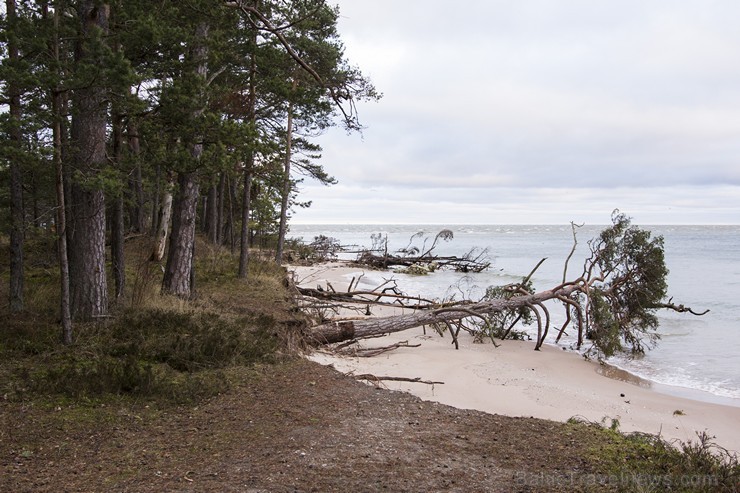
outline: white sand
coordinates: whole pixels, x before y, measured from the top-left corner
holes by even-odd
[[[662,435],[665,439],[696,440],[696,431],[705,431],[716,437],[716,443],[732,451],[740,451],[740,406],[721,405],[664,394],[639,385],[601,375],[598,364],[587,361],[577,354],[549,346],[535,353],[532,342],[504,341],[498,349],[491,344],[474,344],[469,336],[461,336],[460,350],[455,350],[449,337],[442,338],[430,330],[425,336],[421,327],[366,341],[364,347],[381,347],[401,341],[422,345],[417,348],[401,348],[372,358],[341,357],[317,351],[310,358],[346,373],[415,378],[445,382],[441,385],[401,382],[383,382],[390,389],[406,391],[426,400],[435,401],[459,408],[471,409],[511,416],[525,416],[562,421],[577,417],[610,425],[612,419],[618,419],[621,431],[637,431]],[[343,266],[331,265],[292,268],[301,284],[314,287],[329,280],[336,290],[346,289],[352,276],[362,271]],[[374,307],[374,315],[389,314]]]

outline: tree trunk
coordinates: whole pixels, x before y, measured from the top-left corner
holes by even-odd
[[[194,254],[199,185],[195,171],[178,173],[178,189],[174,205],[172,229],[170,239],[170,246],[163,281],[163,292],[185,298],[189,298],[193,293],[194,269]],[[194,45],[191,53],[195,66],[195,72],[196,78],[204,91],[207,78],[207,66],[208,48],[206,42],[208,37],[209,27],[207,23],[200,23],[196,28]],[[194,134],[190,149],[190,153],[194,163],[198,163],[201,159],[203,152],[203,145],[200,141],[200,136]],[[192,116],[195,121],[202,115],[205,107],[205,94],[201,94],[203,105],[194,109]]]
[[[240,240],[240,252],[238,272],[238,278],[243,279],[247,279],[249,256],[249,224],[251,201],[252,173],[254,172],[255,158],[256,138],[253,137],[254,141],[250,142],[250,144],[244,168],[244,186],[242,194],[242,206]],[[256,130],[256,74],[257,64],[256,59],[257,31],[252,29],[252,38],[253,50],[250,60],[249,85],[248,116],[250,124],[253,130]],[[255,0],[255,7],[259,1]]]
[[[172,228],[169,244],[169,249],[163,282],[163,292],[185,298],[191,297],[191,272],[193,265],[193,253],[195,237],[198,195],[198,184],[194,173],[178,173],[178,189],[173,209]]]
[[[111,263],[115,287],[115,297],[117,301],[123,295],[125,288],[125,266],[124,243],[124,208],[123,191],[121,190],[114,198],[110,213],[111,215]],[[123,118],[119,112],[114,110],[112,130],[112,138],[113,158],[115,165],[120,170],[123,164]]]
[[[290,173],[291,169],[292,149],[293,119],[293,108],[292,103],[289,103],[288,108],[286,140],[286,153],[284,165],[284,170],[282,196],[280,214],[280,221],[278,239],[276,253],[276,261],[278,265],[282,265],[282,260],[285,238],[287,231],[287,217],[291,188]],[[294,91],[297,86],[295,80],[292,87]]]
[[[68,91],[60,93],[59,107],[60,123],[60,157],[62,164],[64,192],[65,196],[67,228],[66,226],[67,246],[72,245],[72,236],[75,229],[74,224],[74,216],[72,212],[72,190],[74,162],[75,157],[74,152],[70,143],[71,125],[67,117],[70,113],[70,99]],[[62,0],[59,4],[65,4]]]
[[[160,199],[162,195],[161,176],[161,166],[157,164],[155,174],[155,189],[152,202],[151,219],[152,217],[151,226],[151,236],[157,238],[158,238],[157,233],[160,227],[160,217],[161,213],[160,206]]]
[[[229,212],[226,229],[227,233],[225,236],[228,238],[231,252],[233,255],[235,252],[235,221],[234,204],[236,201],[236,180],[232,180],[231,178],[227,177],[228,207]]]
[[[63,99],[61,90],[56,86],[52,92],[53,142],[53,156],[55,168],[55,183],[57,207],[56,220],[57,247],[60,272],[60,304],[62,332],[62,340],[65,345],[70,345],[73,341],[73,332],[70,307],[70,281],[67,242],[64,168],[63,163],[63,138],[64,128],[62,124],[62,118]],[[58,3],[54,9],[53,23],[54,27],[54,39],[52,47],[55,62],[59,64],[60,57],[59,52],[59,31],[60,9]]]
[[[130,218],[131,231],[135,233],[143,233],[146,229],[145,199],[144,195],[142,171],[141,164],[138,158],[140,154],[140,139],[138,133],[138,126],[130,121],[128,122],[127,129],[128,147],[129,153],[134,159],[135,163],[132,175],[129,181],[129,186],[134,199],[129,212]]]
[[[64,344],[69,345],[73,343],[73,337],[70,302],[70,280],[66,228],[66,216],[63,168],[61,154],[62,141],[61,136],[61,116],[59,112],[61,94],[57,91],[54,95],[53,109],[54,115],[54,157],[56,172],[56,189],[57,211],[56,217],[58,257],[59,261],[61,290],[60,303],[62,331],[62,340]],[[55,24],[57,21],[58,9],[55,9]]]
[[[509,299],[499,299],[471,304],[448,307],[443,309],[430,311],[426,310],[394,316],[353,320],[345,320],[330,322],[309,328],[309,337],[319,344],[326,344],[367,337],[406,330],[412,328],[426,325],[442,323],[467,317],[482,315],[539,304],[551,299],[566,297],[581,287],[576,284],[568,284],[530,295],[516,296]]]
[[[126,281],[125,270],[124,241],[124,205],[122,195],[115,197],[113,207],[111,213],[111,261],[115,287],[115,298],[119,299],[124,295]]]
[[[210,187],[207,199],[207,236],[210,243],[217,244],[218,238],[218,233],[217,235],[218,227],[218,191],[217,184],[213,183]]]
[[[238,274],[239,278],[244,279],[247,277],[249,256],[249,223],[251,199],[252,169],[254,159],[251,150],[244,171],[244,187],[242,195],[242,219],[240,239],[240,254]]]
[[[223,245],[225,217],[224,219],[226,197],[225,199],[226,189],[226,173],[222,172],[220,175],[218,189],[218,203],[216,231],[216,244]]]
[[[156,223],[157,227],[155,235],[154,247],[149,260],[157,262],[163,260],[166,249],[171,218],[172,217],[173,195],[171,190],[173,185],[170,179],[168,180],[163,193],[161,208],[158,210]]]
[[[108,294],[105,259],[105,236],[106,228],[105,199],[103,191],[94,184],[100,169],[104,168],[107,163],[106,147],[107,99],[105,87],[93,84],[74,90],[73,99],[72,139],[75,144],[75,161],[82,176],[72,186],[74,226],[72,233],[70,267],[71,277],[71,310],[73,318],[80,320],[91,320],[108,314]],[[109,5],[87,0],[80,3],[78,11],[81,22],[82,38],[77,47],[76,64],[97,64],[96,55],[85,44],[85,38],[92,36],[92,31],[97,29],[107,32]]]
[[[84,321],[108,315],[108,294],[105,258],[105,234],[106,230],[104,193],[100,190],[88,190],[79,184],[74,184],[72,195],[74,201],[73,210],[75,217],[75,230],[72,237],[70,264],[71,278],[71,311],[74,319]]]
[[[10,280],[9,291],[11,312],[19,312],[24,309],[24,213],[22,179],[20,160],[23,147],[23,139],[21,127],[22,114],[20,89],[14,81],[7,80],[7,92],[9,96],[9,108],[10,126],[9,135],[13,152],[10,161],[10,194],[11,202],[10,261]],[[14,0],[6,0],[6,11],[8,27],[8,40],[7,44],[9,64],[13,67],[19,58],[19,51],[15,29],[16,17],[16,5]]]

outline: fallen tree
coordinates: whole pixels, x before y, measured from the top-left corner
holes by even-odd
[[[431,245],[427,248],[427,238],[425,238],[422,246],[414,246],[413,242],[424,235],[422,231],[412,236],[407,246],[401,249],[395,254],[388,253],[387,238],[383,239],[380,235],[373,235],[374,248],[360,251],[354,263],[361,266],[365,266],[377,269],[387,269],[393,267],[402,267],[404,272],[415,274],[425,274],[440,269],[450,269],[460,272],[478,273],[490,268],[490,263],[486,250],[472,250],[460,257],[456,256],[440,256],[433,252],[440,240],[449,241],[453,239],[454,235],[450,229],[442,229],[434,238]]]
[[[388,317],[338,320],[322,323],[309,329],[309,337],[320,345],[375,336],[422,326],[442,327],[448,330],[456,344],[460,330],[485,331],[493,339],[495,334],[504,340],[519,321],[537,322],[537,337],[535,350],[539,350],[552,326],[551,309],[545,304],[552,301],[565,310],[565,321],[558,329],[557,341],[561,338],[567,328],[573,326],[577,329],[577,349],[581,348],[586,338],[593,342],[592,350],[600,356],[608,356],[621,351],[640,353],[657,342],[659,335],[656,331],[658,323],[655,313],[659,308],[704,315],[682,305],[674,305],[671,299],[665,301],[667,288],[666,279],[668,272],[664,260],[663,237],[652,238],[650,232],[632,226],[629,218],[615,210],[612,219],[613,224],[589,243],[589,255],[578,278],[565,282],[570,256],[566,260],[563,282],[553,288],[534,293],[530,279],[535,270],[519,283],[489,289],[481,301],[473,303],[466,301],[443,307]]]

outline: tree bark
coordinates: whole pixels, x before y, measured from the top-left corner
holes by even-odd
[[[248,272],[249,250],[249,224],[251,201],[252,175],[254,171],[255,161],[255,152],[256,142],[250,142],[250,144],[244,167],[244,181],[242,195],[242,206],[240,240],[240,252],[238,272],[238,278],[246,280]],[[256,74],[257,64],[256,59],[257,31],[253,29],[252,38],[253,50],[250,61],[248,116],[253,131],[256,127]],[[255,0],[255,7],[259,2]]]
[[[7,91],[9,98],[9,109],[10,125],[9,136],[14,153],[10,160],[10,194],[11,202],[10,261],[10,280],[9,291],[11,312],[21,312],[24,308],[24,214],[22,177],[20,161],[23,145],[23,139],[21,127],[22,114],[20,88],[13,80],[7,80]],[[14,0],[6,0],[6,11],[8,26],[8,59],[11,67],[16,64],[19,59],[19,51],[15,29],[16,15],[16,4]]]
[[[138,158],[140,154],[140,140],[138,132],[138,126],[130,120],[127,126],[127,134],[129,155],[133,157],[135,163],[132,175],[129,181],[129,186],[134,199],[129,212],[129,218],[132,232],[137,233],[143,233],[146,229],[145,199],[143,185],[142,169],[141,164]]]
[[[161,166],[157,164],[155,174],[155,188],[152,202],[151,219],[151,236],[157,238],[157,233],[160,227],[160,199],[162,194],[161,177]]]
[[[63,344],[70,345],[73,341],[73,331],[70,307],[70,282],[67,241],[66,220],[65,185],[63,159],[64,128],[62,122],[63,94],[59,87],[53,87],[52,92],[53,144],[53,157],[55,169],[55,186],[57,206],[56,219],[57,248],[60,273],[60,305],[62,332],[61,336]],[[53,17],[54,33],[52,48],[53,57],[58,66],[60,60],[59,47],[59,31],[60,9],[57,1],[55,5]]]
[[[108,295],[105,260],[105,234],[106,230],[104,193],[100,190],[86,190],[82,185],[74,184],[72,193],[74,204],[72,209],[75,216],[75,230],[72,237],[70,264],[71,278],[71,309],[73,318],[82,321],[90,320],[108,315]]]
[[[70,265],[71,276],[71,310],[73,318],[79,320],[91,320],[108,314],[108,292],[105,259],[105,243],[106,221],[104,192],[93,183],[99,172],[107,163],[106,147],[107,99],[105,87],[93,84],[75,90],[73,96],[72,140],[75,144],[75,161],[83,177],[76,180],[72,187],[72,211],[74,218],[74,229],[72,233]],[[109,6],[88,0],[81,2],[78,8],[82,38],[77,47],[76,60],[78,65],[99,63],[96,55],[85,43],[97,29],[107,33]]]
[[[54,131],[54,156],[56,175],[56,189],[57,211],[56,217],[58,257],[59,261],[61,290],[60,303],[62,334],[62,340],[64,344],[69,345],[73,343],[73,334],[70,303],[70,280],[66,228],[66,215],[64,181],[64,172],[62,162],[61,116],[59,112],[61,95],[58,91],[53,95]],[[55,24],[58,20],[58,9],[55,9]]]
[[[290,102],[288,105],[287,125],[286,138],[286,153],[284,165],[283,187],[282,191],[280,215],[280,221],[278,239],[276,253],[276,261],[278,265],[282,265],[282,260],[285,238],[287,231],[287,218],[290,194],[291,190],[291,183],[290,179],[292,152],[293,120],[293,106]],[[293,92],[297,87],[297,80],[293,81]]]
[[[171,190],[173,185],[170,179],[167,183],[163,192],[161,207],[157,213],[156,228],[154,247],[149,260],[157,262],[161,261],[164,257],[166,249],[171,218],[172,217],[173,195]]]
[[[226,227],[226,233],[225,235],[228,239],[231,253],[235,254],[235,219],[234,204],[237,200],[236,195],[236,180],[227,177],[228,208],[228,213],[229,211]]]
[[[120,299],[124,294],[126,282],[125,269],[124,238],[124,210],[123,195],[115,197],[111,214],[111,261],[115,287],[115,299]]]
[[[193,293],[194,270],[194,253],[199,186],[196,171],[178,172],[178,189],[174,205],[172,229],[170,239],[170,246],[163,281],[163,292],[185,298],[189,298]],[[205,90],[207,77],[207,64],[208,52],[207,41],[209,30],[209,25],[202,21],[196,28],[194,45],[191,54],[195,67],[195,77]],[[203,152],[203,145],[200,141],[200,136],[194,134],[190,149],[190,153],[194,163],[198,163],[201,159]],[[201,106],[195,108],[192,115],[193,120],[197,120],[204,112],[205,104],[205,94],[201,94]]]
[[[115,299],[117,300],[123,296],[125,288],[125,265],[124,242],[124,204],[123,189],[114,198],[110,213],[111,215],[111,264],[115,287]],[[123,117],[118,111],[114,110],[112,130],[113,161],[120,171],[123,165]]]
[[[224,219],[226,197],[225,199],[226,189],[226,173],[222,172],[219,177],[218,194],[218,209],[216,231],[216,244],[223,245],[225,217]]]
[[[217,184],[213,183],[210,187],[207,199],[207,231],[206,229],[208,240],[213,244],[217,244],[218,238],[218,233],[217,235],[218,227],[218,191]]]
[[[242,194],[242,218],[240,240],[240,252],[238,274],[239,278],[243,279],[247,278],[249,257],[249,223],[251,200],[252,172],[252,168],[254,160],[253,153],[250,151],[244,171],[244,186]]]
[[[178,189],[173,209],[172,228],[169,244],[169,249],[163,282],[163,292],[188,299],[191,295],[191,272],[193,265],[193,253],[195,238],[197,201],[198,203],[198,184],[194,173],[178,173]]]

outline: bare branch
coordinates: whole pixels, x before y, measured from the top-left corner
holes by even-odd
[[[366,380],[373,383],[378,384],[382,381],[396,381],[417,383],[421,383],[429,385],[444,384],[444,382],[423,380],[419,377],[413,378],[402,377],[382,376],[377,376],[370,374],[362,374],[360,375],[355,375],[354,379],[355,378],[359,380]]]
[[[675,311],[679,313],[690,313],[696,316],[702,316],[710,312],[709,308],[702,312],[698,312],[689,307],[682,304],[676,305],[672,302],[672,298],[666,303],[657,305],[657,308],[662,308],[669,309]]]
[[[534,274],[539,268],[547,259],[547,257],[545,257],[540,260],[528,275],[524,278],[520,284],[522,286],[528,283],[531,278]]]
[[[567,278],[567,273],[569,262],[576,250],[578,244],[576,232],[576,228],[580,228],[586,223],[579,225],[573,222],[571,222],[572,233],[573,237],[573,245],[571,250],[564,263],[564,266],[562,282],[565,283]]]
[[[357,357],[372,357],[403,347],[415,348],[421,346],[421,344],[409,344],[408,341],[402,341],[388,346],[371,348],[347,348],[346,345],[342,345],[342,349],[337,349],[336,352],[340,354],[349,355]],[[353,343],[357,343],[356,339]]]
[[[548,334],[550,325],[551,319],[549,311],[544,304],[538,302],[537,306],[542,310],[545,315],[545,326],[544,331],[542,335],[538,340],[535,349],[538,349],[543,343]]]

